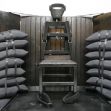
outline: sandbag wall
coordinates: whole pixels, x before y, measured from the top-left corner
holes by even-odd
[[[21,67],[24,62],[24,60],[22,58],[26,56],[28,52],[29,51],[24,50],[25,46],[27,45],[28,41],[24,39],[28,36],[26,33],[13,29],[15,30],[11,30],[5,31],[0,33],[0,108],[2,108],[10,99],[15,96],[17,92],[24,92],[28,91],[28,89],[24,84],[25,80],[27,79],[23,77],[25,70]]]
[[[93,34],[86,39],[86,43],[88,44],[86,47],[87,51],[88,51],[86,55],[85,55],[88,59],[89,60],[86,64],[86,66],[87,66],[89,70],[85,71],[87,72],[85,73],[89,75],[89,79],[85,82],[88,83],[90,85],[89,89],[94,89],[96,90],[107,98],[110,99],[111,99],[111,30],[104,30],[97,32]]]

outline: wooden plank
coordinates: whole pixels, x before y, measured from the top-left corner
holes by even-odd
[[[27,73],[28,70],[27,69],[28,66],[27,65],[29,61],[28,59],[29,55],[27,55],[25,59],[24,57],[25,62],[23,66],[24,70],[26,70],[26,74],[25,73],[26,80],[26,84],[29,85],[28,83],[29,81],[28,77],[29,78],[28,76],[30,75]],[[24,32],[26,32],[26,17],[22,18],[21,19],[20,30]],[[29,51],[27,46],[26,50]],[[29,35],[28,36],[29,38]]]
[[[56,44],[55,40],[53,39],[51,39],[50,42],[50,50],[55,50],[56,46],[55,44]]]
[[[75,54],[76,52],[76,57],[75,57],[78,64],[78,72],[77,70],[78,74],[77,72],[78,78],[77,76],[78,80],[81,80],[81,69],[80,65],[81,63],[80,58],[81,60],[80,55],[80,42],[81,30],[81,26],[80,28],[81,22],[81,18],[79,17],[77,17],[77,24],[76,29],[77,29],[76,42],[76,46],[75,44],[76,49]]]
[[[39,44],[42,45],[42,40],[44,32],[45,25],[46,19],[46,17],[41,17],[40,20],[40,38],[41,44]],[[41,55],[40,56],[41,58],[39,59],[42,59],[42,55],[43,47],[41,46],[40,49],[41,53],[40,51]]]
[[[39,65],[39,67],[77,67],[77,63],[71,60],[42,60]]]
[[[30,17],[26,17],[25,20],[26,25],[25,26],[25,31],[28,35],[27,39],[29,43],[28,44],[27,50],[29,51],[29,52],[26,58],[26,71],[27,81],[28,85],[30,85],[31,86],[33,82],[32,77],[30,63],[31,65],[31,52],[30,54],[31,50],[31,42],[30,35],[31,37],[30,23]]]
[[[86,28],[85,33],[85,40],[91,33],[92,35],[93,30],[93,26],[92,19],[88,18],[90,19],[85,19],[85,24]],[[88,76],[84,74],[85,81],[86,79],[87,81],[87,78]],[[86,70],[84,65],[84,71]],[[84,64],[85,66],[85,63],[88,61],[85,61]],[[82,84],[84,84],[83,82]],[[85,43],[85,45],[86,45],[86,44]],[[84,52],[85,54],[85,51]],[[85,73],[86,72],[84,72],[84,73]]]
[[[90,20],[88,19],[86,19],[86,30],[85,35],[86,33],[86,39],[90,34]]]
[[[80,85],[85,84],[85,75],[84,71],[85,67],[85,61],[84,63],[85,59],[83,58],[85,58],[84,54],[85,56],[85,37],[86,39],[85,35],[86,25],[85,27],[85,22],[87,18],[85,18],[81,17],[81,32],[80,45],[80,57],[81,61],[80,59],[81,64],[80,62],[81,74],[79,83]]]
[[[72,60],[76,61],[76,45],[77,31],[77,18],[76,17],[72,17],[72,28],[71,26],[72,32],[72,50],[71,53],[72,51],[71,57],[72,55]]]
[[[93,32],[93,22],[92,18],[89,18],[89,34],[92,34]]]
[[[26,26],[25,19],[27,18],[21,18],[20,30],[24,32],[26,32]]]
[[[41,42],[40,44],[41,40],[41,37],[40,39],[41,35],[41,17],[37,17],[34,19],[36,19],[35,23],[36,21],[35,25],[36,23],[35,32],[36,36],[35,41],[36,41],[35,48],[35,60],[36,64],[39,64],[40,60],[40,54]],[[39,76],[39,73],[38,66],[36,66],[35,79],[36,79],[35,82],[36,85],[39,85],[39,78],[38,80]]]
[[[31,17],[30,20],[30,24],[31,22],[30,27],[30,41],[31,45],[30,48],[31,48],[30,52],[31,56],[30,55],[31,59],[31,65],[30,63],[31,67],[31,80],[33,81],[32,84],[33,86],[37,85],[35,83],[36,80],[35,77],[36,67],[35,69],[35,64],[36,60],[35,62],[36,53],[35,55],[36,41],[36,31],[35,33],[36,29],[35,31],[36,27],[36,23],[35,19],[36,21],[35,17]]]
[[[60,50],[61,48],[61,43],[60,39],[55,39],[55,44],[56,44],[55,48],[56,50]]]

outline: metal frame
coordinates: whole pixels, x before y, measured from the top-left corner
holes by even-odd
[[[52,61],[48,60],[44,60],[40,62],[39,67],[39,78],[40,92],[43,92],[43,86],[45,86],[52,85],[50,86],[57,85],[55,86],[59,85],[62,86],[60,85],[67,86],[73,86],[73,91],[76,92],[77,92],[77,63],[70,60],[61,61],[51,60]],[[43,79],[43,75],[45,75],[44,70],[44,68],[48,67],[46,68],[50,67],[48,68],[53,67],[67,67],[71,68],[69,67],[73,68],[73,70],[72,74],[74,78],[73,81],[72,81],[68,82],[70,81],[66,82],[68,81],[64,82],[44,82]],[[70,77],[70,74],[69,75]]]

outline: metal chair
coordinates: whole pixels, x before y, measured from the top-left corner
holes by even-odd
[[[63,22],[61,21],[55,21],[51,22],[46,22],[45,25],[44,33],[42,39],[41,48],[42,46],[41,55],[41,61],[39,64],[39,79],[40,93],[44,93],[43,87],[48,86],[66,86],[73,87],[73,93],[74,95],[77,90],[77,63],[73,61],[72,62],[71,51],[72,44],[71,39],[71,34],[70,30],[69,23],[68,21]],[[62,4],[54,4],[50,6],[50,8],[53,19],[54,20],[56,19],[61,20],[62,15],[65,9],[65,6]],[[68,73],[66,74],[61,73],[57,74],[57,73],[53,73],[49,74],[45,71],[51,69],[54,68],[56,72],[56,68],[68,68]],[[57,77],[61,78],[65,77],[69,77],[70,75],[71,81],[44,81],[44,78],[49,77],[47,78],[53,77]],[[60,9],[56,9],[53,7],[61,7]],[[71,88],[69,88],[69,91],[71,91]],[[64,98],[66,98],[70,96],[70,95],[66,97]],[[65,101],[67,99],[64,99],[64,103]],[[48,105],[50,103],[47,103],[47,107]],[[48,97],[47,99],[49,99]]]

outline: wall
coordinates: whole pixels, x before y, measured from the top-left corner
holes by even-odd
[[[20,16],[9,12],[6,12],[0,11],[0,32],[3,31],[9,30],[12,29],[20,29]]]
[[[38,85],[39,80],[38,79],[38,70],[36,66],[40,61],[40,57],[41,57],[40,53],[41,49],[41,38],[44,31],[44,25],[45,21],[51,21],[51,18],[49,17],[42,17],[36,16],[32,16],[30,17],[22,17],[21,20],[21,30],[25,32],[29,35],[27,39],[28,39],[29,42],[28,47],[29,53],[26,59],[26,63],[25,65],[27,73],[26,75],[27,79],[27,84],[31,86],[35,86]],[[92,19],[91,18],[79,17],[65,17],[64,16],[63,21],[69,21],[72,34],[72,52],[73,60],[77,62],[79,67],[78,68],[78,85],[84,85],[85,83],[85,66],[84,68],[85,60],[84,56],[85,52],[85,38],[89,36],[93,31]]]
[[[94,17],[93,20],[93,31],[96,32],[102,30],[111,30],[111,13],[105,13]]]

